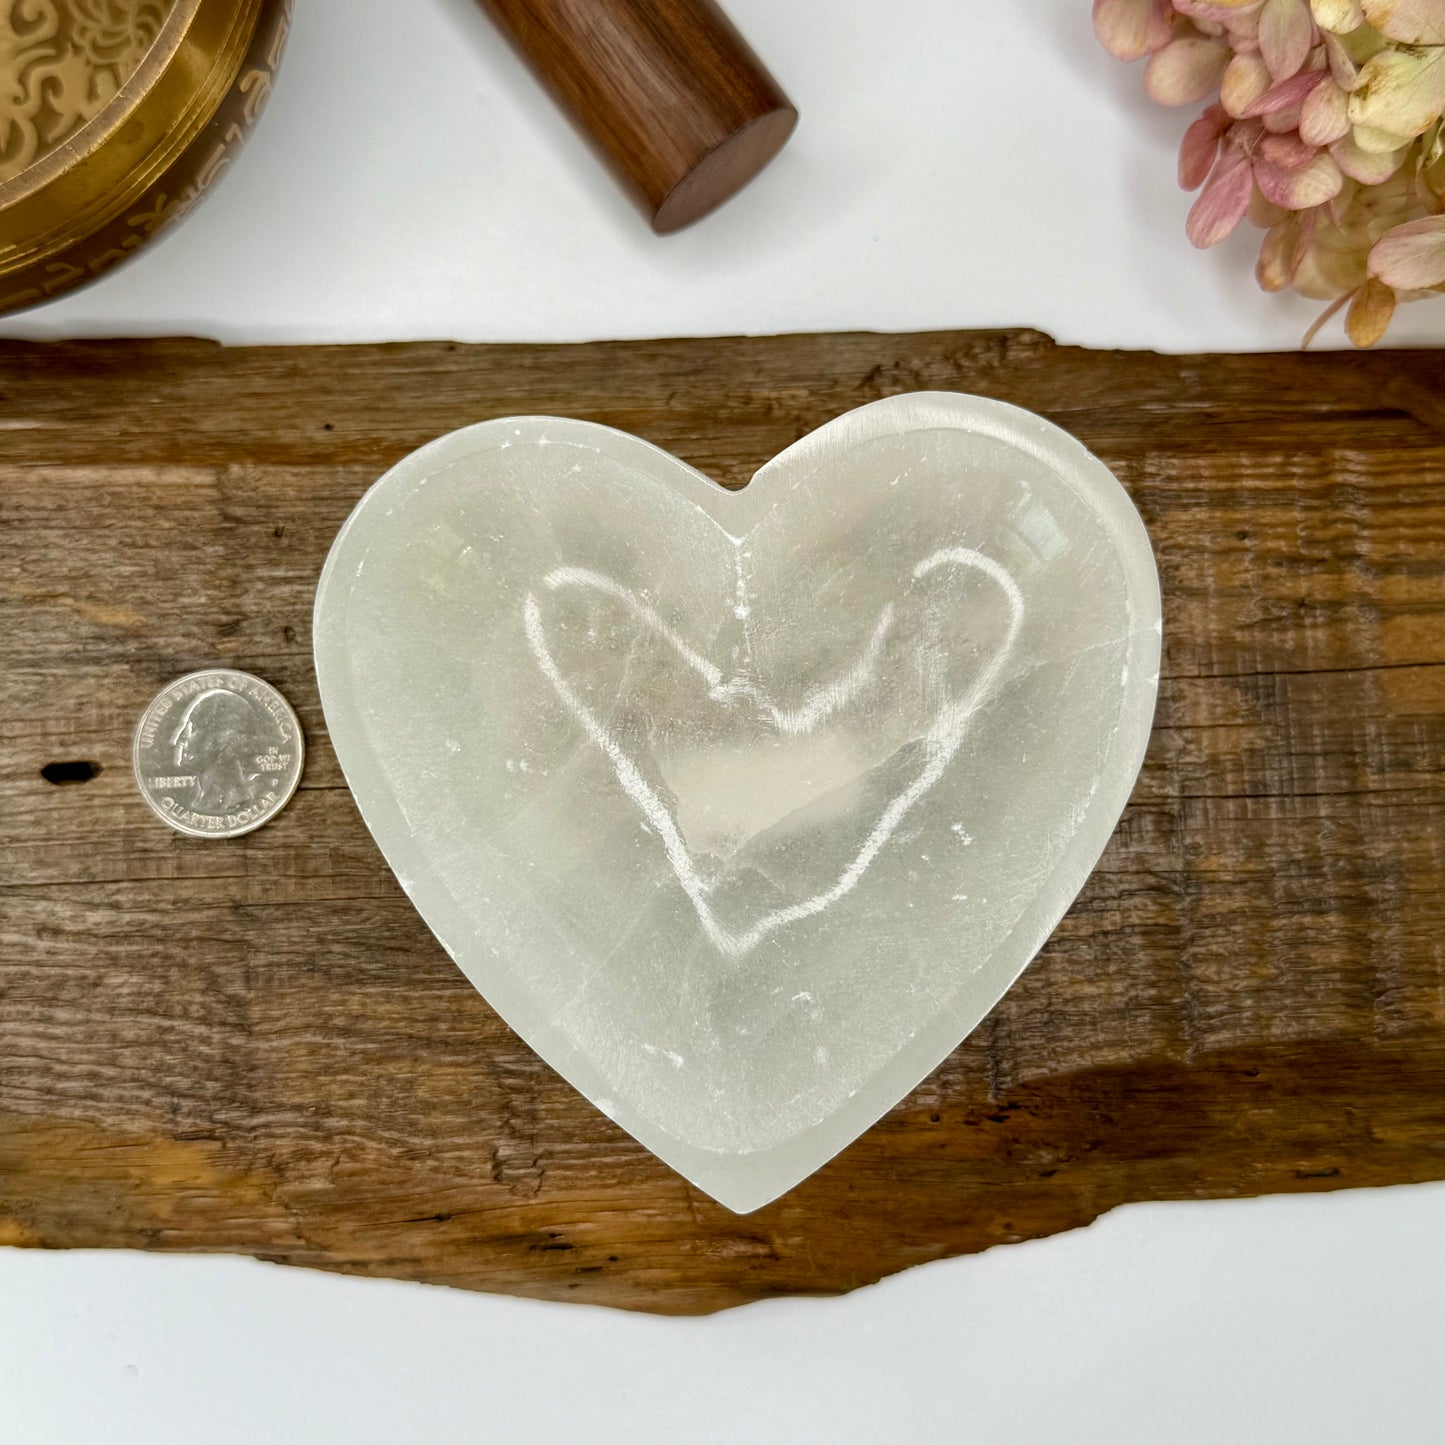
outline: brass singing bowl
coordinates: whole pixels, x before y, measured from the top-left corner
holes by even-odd
[[[25,0],[0,19],[0,313],[36,305],[97,277],[138,250],[191,209],[237,156],[268,97],[290,22],[290,0]]]

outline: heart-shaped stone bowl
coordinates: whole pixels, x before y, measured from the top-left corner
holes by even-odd
[[[878,401],[823,425],[730,492],[646,441],[586,421],[533,417],[491,421],[448,435],[404,459],[365,495],[335,541],[318,587],[314,631],[319,686],[333,744],[364,818],[404,888],[466,977],[544,1059],[661,1158],[734,1211],[754,1210],[808,1175],[903,1097],[981,1021],[1047,939],[1095,865],[1131,792],[1151,729],[1161,644],[1159,584],[1145,528],[1118,480],[1074,439],[1041,418],[993,400],[923,392]]]

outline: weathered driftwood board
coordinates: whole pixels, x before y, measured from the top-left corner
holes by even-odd
[[[842,1291],[913,1263],[1080,1225],[1121,1201],[1313,1189],[1445,1178],[1445,353],[1186,358],[1083,353],[1028,333],[814,336],[554,347],[223,349],[202,341],[0,346],[0,1237],[12,1244],[244,1252],[299,1264],[664,1311],[703,1311],[774,1293]],[[539,1064],[455,971],[391,878],[359,820],[327,744],[308,655],[312,590],[329,540],[363,489],[398,456],[444,430],[497,414],[562,411],[633,430],[730,483],[836,412],[894,390],[969,389],[1039,409],[1106,457],[1135,498],[1153,535],[1164,585],[1166,654],[1156,731],[1134,799],[1094,878],[1035,965],[971,1040],[874,1130],[781,1202],[741,1220],[691,1190]],[[312,748],[300,794],[272,826],[235,842],[189,841],[158,824],[133,791],[127,749],[138,710],[171,676],[220,662],[272,679],[299,708]],[[85,783],[47,782],[42,768],[83,760],[102,769]]]

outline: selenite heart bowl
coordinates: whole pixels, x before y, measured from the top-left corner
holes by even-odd
[[[318,589],[314,629],[318,680],[331,740],[366,822],[412,901],[461,969],[532,1047],[617,1122],[701,1188],[738,1212],[756,1208],[810,1173],[900,1099],[977,1025],[1046,940],[1098,861],[1133,786],[1151,728],[1161,644],[1158,580],[1146,530],[1119,481],[1076,441],[1043,419],[995,401],[940,392],[892,397],[849,412],[791,446],[732,493],[645,441],[590,422],[551,418],[499,419],[449,435],[402,461],[361,500],[333,546]]]
[[[130,256],[190,210],[233,162],[268,98],[289,27],[291,0],[28,0],[3,7],[0,17],[0,314],[34,306],[91,281]]]

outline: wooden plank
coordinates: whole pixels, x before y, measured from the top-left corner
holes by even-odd
[[[1123,1200],[1248,1194],[1445,1178],[1445,353],[1199,357],[1083,352],[1031,333],[933,333],[493,347],[222,348],[196,340],[0,346],[0,1242],[244,1252],[298,1264],[663,1311],[704,1311],[773,1293],[843,1291],[914,1263],[1079,1225]],[[1155,540],[1165,597],[1165,656],[1157,724],[1138,790],[1095,875],[1036,963],[978,1031],[926,1083],[837,1160],[776,1204],[740,1220],[696,1193],[573,1093],[512,1036],[444,957],[388,873],[346,793],[322,725],[308,651],[311,596],[325,550],[356,498],[388,464],[436,434],[489,416],[533,412],[579,415],[638,432],[730,484],[831,415],[871,398],[916,387],[971,390],[1039,409],[1105,456],[1136,500]],[[157,824],[133,791],[127,746],[139,709],[169,677],[212,663],[246,667],[279,685],[301,713],[311,750],[300,793],[279,820],[236,842],[190,841]],[[83,785],[47,783],[42,766],[91,759],[103,770]]]

